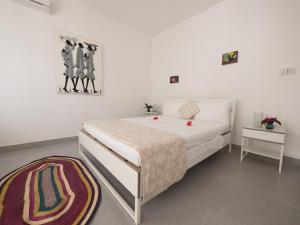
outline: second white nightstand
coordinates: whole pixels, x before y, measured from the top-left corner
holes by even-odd
[[[246,156],[248,152],[279,160],[279,173],[281,173],[284,153],[284,149],[285,141],[286,130],[285,129],[280,127],[276,127],[272,130],[268,130],[264,128],[259,128],[249,125],[243,127],[242,136],[241,156],[240,158],[241,162],[243,161]],[[280,150],[263,148],[261,147],[257,147],[253,145],[246,145],[245,142],[246,139],[257,140],[276,144],[280,145]]]

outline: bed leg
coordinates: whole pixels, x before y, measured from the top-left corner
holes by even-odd
[[[232,136],[232,132],[230,132],[230,137],[229,141],[230,140],[229,144],[229,148],[228,151],[229,149],[229,154],[231,154],[232,150],[232,141],[233,137]]]
[[[135,210],[134,221],[136,225],[139,225],[141,221],[141,199],[139,198],[135,198]]]

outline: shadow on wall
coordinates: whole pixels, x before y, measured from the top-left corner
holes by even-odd
[[[58,14],[61,10],[62,12],[62,7],[63,1],[59,0],[52,0],[51,3],[50,15],[51,14]]]

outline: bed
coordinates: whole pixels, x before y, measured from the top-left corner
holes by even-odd
[[[138,225],[141,219],[141,207],[146,201],[144,198],[145,183],[143,179],[146,175],[142,166],[141,154],[135,149],[134,145],[121,141],[114,136],[111,136],[99,129],[99,125],[100,121],[88,121],[83,123],[82,128],[79,133],[79,151],[81,155],[112,193]],[[134,125],[161,132],[171,133],[183,139],[185,144],[186,160],[186,169],[189,169],[200,162],[228,145],[231,153],[231,142],[235,111],[235,101],[231,99],[192,99],[199,105],[200,113],[195,116],[192,121],[192,126],[186,126],[186,120],[181,118],[178,113],[178,109],[185,101],[185,99],[175,99],[165,101],[163,105],[163,114],[156,119],[153,116],[121,119],[122,123]]]

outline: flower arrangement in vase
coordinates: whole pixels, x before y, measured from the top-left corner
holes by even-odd
[[[266,129],[270,129],[270,130],[274,129],[274,123],[279,123],[277,124],[281,125],[281,122],[279,120],[278,121],[276,117],[267,117],[263,120],[262,120],[261,124],[264,125],[265,125]]]
[[[153,109],[153,106],[149,104],[145,103],[145,107],[143,107],[147,109],[147,112],[151,112],[151,109]]]

